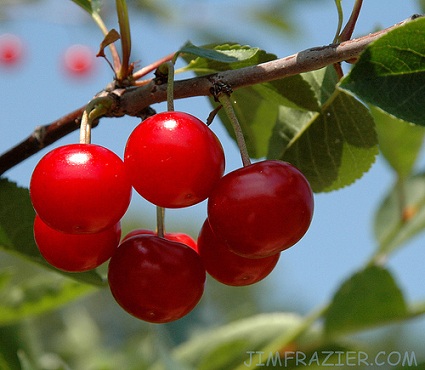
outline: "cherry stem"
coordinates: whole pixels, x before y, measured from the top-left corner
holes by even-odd
[[[165,208],[157,206],[156,208],[157,222],[157,235],[162,238],[164,237],[165,233]]]
[[[238,147],[241,155],[243,166],[250,166],[251,162],[245,140],[242,129],[231,102],[230,97],[227,93],[221,93],[217,98],[222,105],[232,125],[235,135]]]
[[[168,78],[167,79],[167,110],[170,111],[174,111],[174,63],[171,61],[167,61],[169,62],[164,63],[167,69]]]
[[[90,144],[91,142],[91,123],[89,119],[89,113],[87,109],[85,109],[82,116],[80,127],[80,138],[79,140],[80,144]]]
[[[163,63],[160,67],[164,66],[166,68],[167,78],[167,111],[174,111],[174,64],[170,61],[166,61],[168,62]],[[157,235],[163,238],[165,234],[165,208],[157,206],[156,210],[157,212]]]
[[[91,133],[92,125],[93,121],[102,116],[110,110],[112,106],[113,102],[111,98],[107,96],[103,97],[96,98],[89,102],[83,112],[81,120],[80,129],[80,138],[79,142],[82,144],[91,144]]]

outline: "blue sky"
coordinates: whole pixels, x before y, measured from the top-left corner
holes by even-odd
[[[26,56],[19,69],[0,69],[0,97],[2,112],[0,123],[0,153],[30,134],[35,126],[48,123],[84,104],[111,80],[112,72],[104,62],[99,60],[95,74],[85,80],[74,80],[63,74],[60,57],[68,45],[80,43],[86,44],[96,50],[101,38],[100,31],[84,22],[80,10],[70,1],[49,1],[19,12],[19,21],[0,23],[0,33],[11,32],[21,36],[26,46]],[[273,282],[273,299],[278,303],[284,298],[298,302],[307,311],[328,300],[340,283],[366,261],[376,246],[373,236],[371,223],[375,209],[394,179],[393,175],[384,161],[379,157],[372,169],[359,181],[350,187],[332,193],[316,195],[315,215],[309,232],[298,244],[283,254],[277,267],[267,282]],[[241,1],[206,0],[198,3],[194,13],[203,15],[165,25],[137,14],[131,15],[133,42],[136,57],[144,65],[176,50],[188,40],[199,44],[194,28],[201,23],[213,24],[221,30],[225,39],[257,46],[282,57],[310,47],[328,44],[333,40],[337,20],[334,1],[308,2],[306,6],[299,5],[299,11],[295,13],[302,32],[296,39],[287,40],[267,29],[254,29],[251,22],[239,22],[237,14],[241,8]],[[393,256],[389,265],[409,300],[425,299],[423,285],[424,237],[419,237]],[[379,26],[388,27],[419,11],[414,0],[386,0],[384,12],[382,1],[366,1],[354,35],[369,33]],[[93,142],[109,147],[121,156],[128,136],[138,122],[135,118],[105,119],[93,133]],[[205,203],[188,209],[169,211],[165,219],[170,231],[199,229],[205,217]],[[32,169],[49,147],[8,172],[6,176],[24,186],[28,186]],[[236,146],[217,122],[212,127],[224,144],[227,161],[227,171],[241,166]],[[183,110],[205,119],[211,109],[205,98],[195,98],[176,102],[176,110]],[[135,195],[130,210],[130,214],[143,214],[143,226],[155,227],[154,208]],[[189,9],[186,0],[173,1],[177,10],[187,14]],[[60,140],[55,145],[76,142],[79,136],[76,132]],[[161,104],[153,107],[158,111],[165,109],[165,105]],[[349,8],[353,1],[342,1]],[[261,4],[259,0],[250,4]],[[226,12],[220,10],[226,5]]]

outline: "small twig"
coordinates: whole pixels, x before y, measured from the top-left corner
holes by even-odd
[[[350,40],[351,37],[354,31],[355,26],[360,13],[361,8],[363,3],[363,0],[356,0],[351,13],[350,17],[341,33],[340,34],[338,38],[338,42],[342,42]]]
[[[223,107],[221,104],[215,108],[214,109],[214,110],[210,112],[209,116],[207,118],[206,122],[207,126],[210,126],[212,123],[214,119],[218,113]]]
[[[133,79],[136,81],[143,77],[149,73],[155,71],[158,67],[164,63],[172,60],[174,56],[174,53],[166,56],[156,61],[151,64],[140,69],[133,73]]]

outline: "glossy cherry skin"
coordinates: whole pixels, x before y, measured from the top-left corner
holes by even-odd
[[[222,178],[208,200],[208,218],[214,234],[236,254],[249,258],[261,258],[273,255],[290,247],[300,240],[308,229],[312,219],[314,204],[312,191],[308,182],[302,173],[289,163],[276,160],[268,160],[252,164],[229,173]]]
[[[255,259],[243,257],[236,254],[229,250],[228,246],[218,239],[211,230],[208,220],[206,220],[203,225],[199,234],[197,242],[198,246],[198,252],[206,270],[214,279],[224,284],[232,286],[244,286],[253,284],[260,281],[270,274],[276,265],[280,257],[280,253],[268,257]]]
[[[54,149],[43,157],[36,166],[33,172],[30,184],[30,194],[33,206],[36,212],[44,222],[53,228],[66,233],[96,233],[111,227],[121,220],[130,203],[132,188],[126,173],[123,162],[115,153],[101,146],[93,144],[71,144]]]
[[[174,321],[186,315],[197,305],[203,294],[206,277],[206,273],[199,256],[194,250],[186,245],[155,236],[149,235],[136,235],[122,242],[109,263],[108,278],[111,291],[115,299],[122,308],[132,315],[142,320],[154,323],[164,323]]]
[[[111,258],[113,254],[118,247],[121,235],[121,227],[119,222],[112,227],[98,233],[90,234],[66,234],[53,229],[47,225],[36,215],[34,223],[34,238],[41,254],[50,264],[58,269],[69,272],[81,272],[91,270],[99,266]]]
[[[131,134],[126,145],[124,159],[133,187],[143,197],[154,204],[166,208],[178,208],[190,206],[205,200],[209,195],[224,172],[225,162],[223,149],[218,139],[208,126],[194,116],[181,112],[163,112],[150,117],[139,124]]]
[[[172,232],[168,233],[164,233],[166,234],[164,235],[165,239],[181,243],[186,245],[197,251],[197,244],[195,240],[190,236],[184,233]],[[139,235],[157,235],[157,232],[156,232],[152,230],[144,229],[135,229],[128,233],[122,240],[122,242],[134,236]]]

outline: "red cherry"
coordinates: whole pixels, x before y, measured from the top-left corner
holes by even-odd
[[[179,319],[187,314],[196,306],[203,294],[206,274],[199,256],[194,250],[183,244],[150,235],[138,235],[130,238],[121,243],[109,262],[108,278],[111,291],[118,304],[130,314],[140,319],[154,323],[162,323],[169,322]]]
[[[193,238],[188,235],[184,233],[170,232],[172,233],[165,233],[164,238],[165,236],[165,239],[181,243],[186,245],[197,251],[197,246],[196,242]],[[127,234],[122,240],[122,242],[134,236],[141,235],[157,235],[156,231],[145,229],[135,229]]]
[[[34,237],[41,254],[51,265],[61,270],[72,272],[81,272],[90,270],[99,266],[110,259],[118,246],[121,235],[121,228],[119,223],[101,232],[92,234],[66,234],[51,228],[42,221],[37,215],[34,222]]]
[[[256,283],[268,276],[276,265],[280,257],[280,253],[268,257],[255,259],[242,257],[230,251],[228,247],[215,236],[210,227],[208,220],[206,220],[201,229],[198,239],[198,248],[201,259],[207,272],[215,279],[224,284],[234,286],[244,286]]]
[[[163,112],[150,117],[137,126],[130,136],[125,149],[124,161],[135,190],[146,199],[158,206],[166,208],[179,208],[193,205],[202,201],[207,198],[223,174],[225,163],[223,149],[218,139],[208,126],[194,116],[180,112]]]
[[[70,144],[55,149],[45,155],[39,162],[33,172],[30,184],[30,194],[34,209],[43,221],[54,229],[67,233],[95,233],[111,227],[119,222],[129,206],[131,197],[131,187],[122,160],[113,152],[101,146],[93,144]]]
[[[65,71],[74,76],[86,76],[93,70],[95,61],[95,54],[88,46],[76,44],[69,47],[65,51],[63,59]]]
[[[244,167],[230,173],[223,177],[208,199],[208,218],[214,234],[223,242],[227,244],[230,250],[239,255],[250,258],[261,258],[275,254],[290,247],[300,240],[309,227],[313,213],[313,194],[308,182],[302,173],[289,163],[275,160],[267,160]]]
[[[0,64],[7,66],[16,65],[21,59],[23,52],[23,44],[21,40],[18,36],[11,34],[4,34],[0,36]]]

